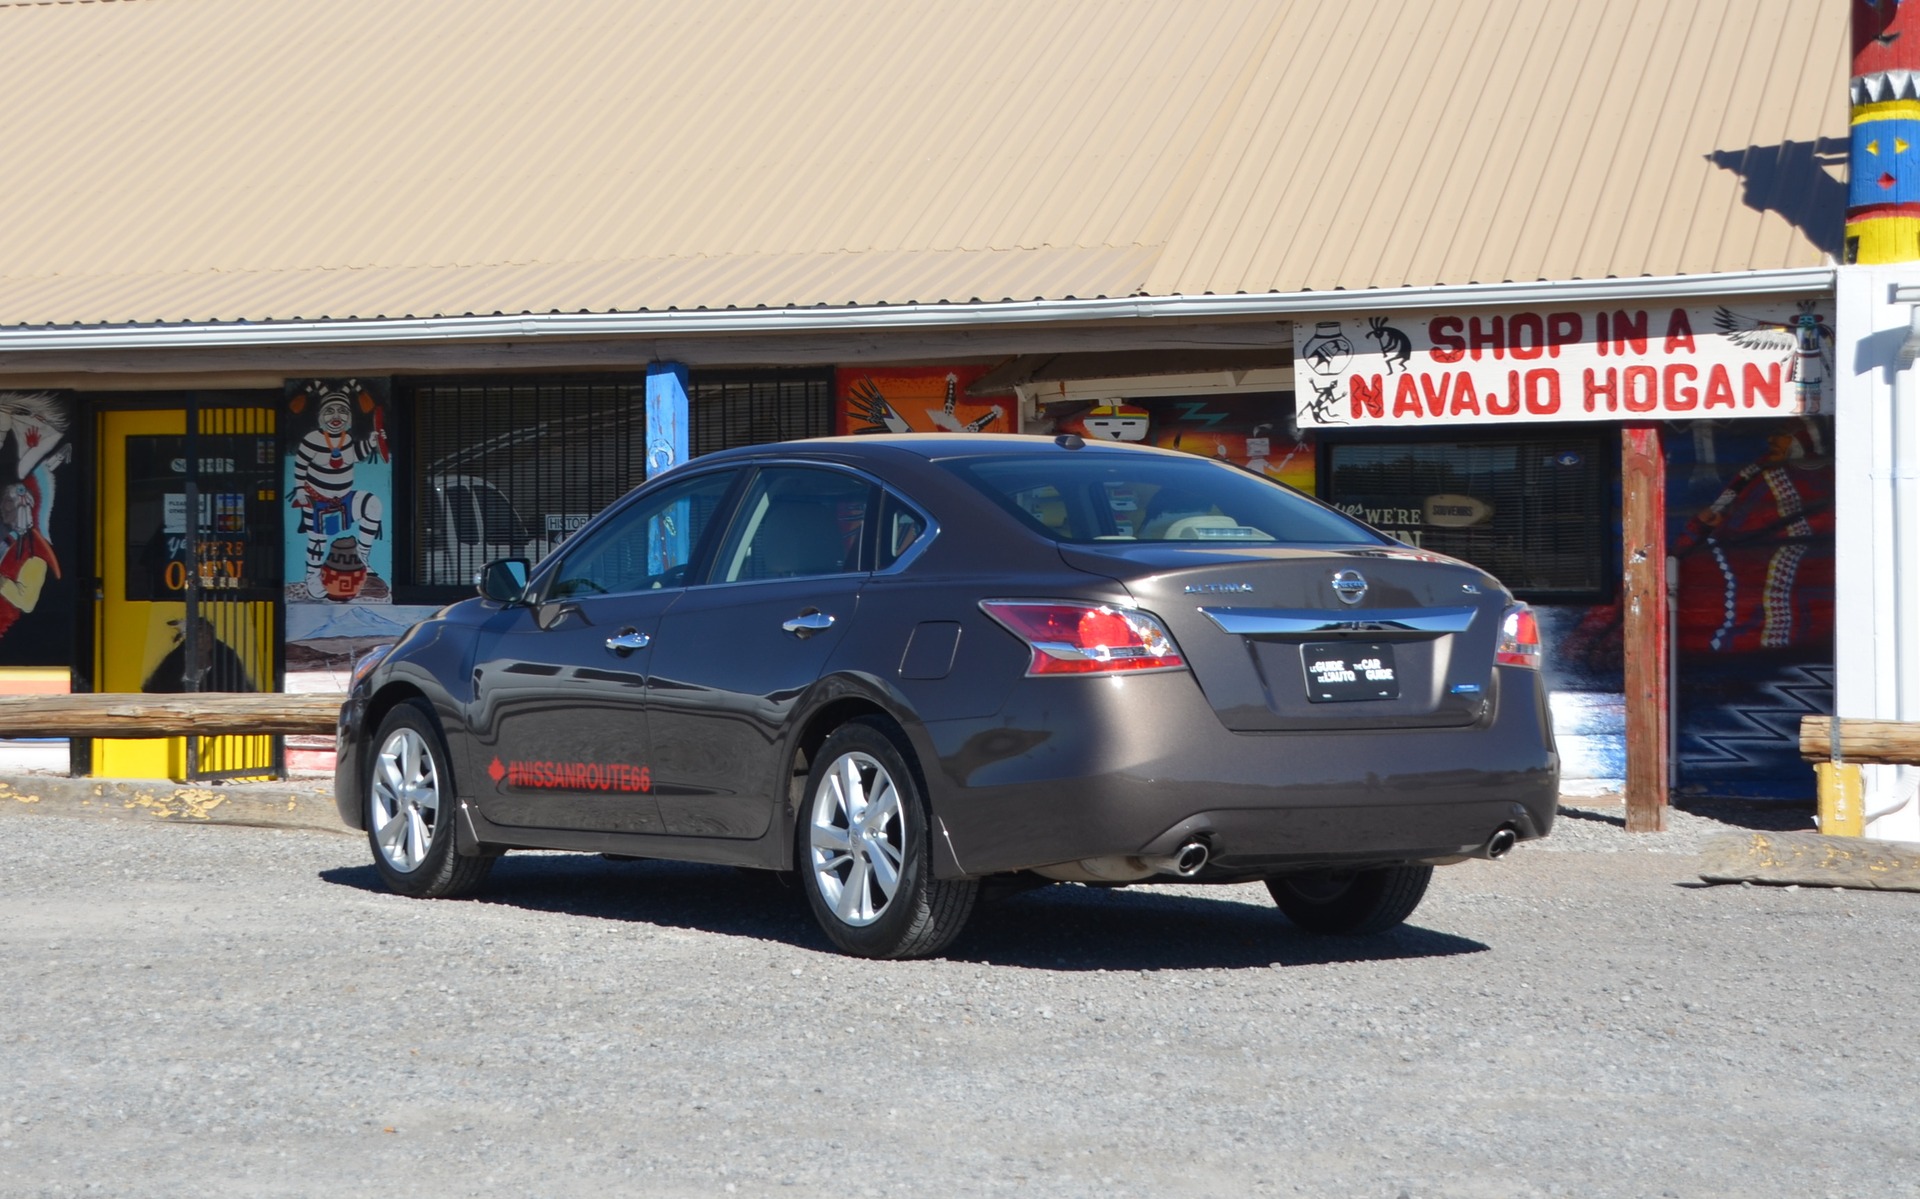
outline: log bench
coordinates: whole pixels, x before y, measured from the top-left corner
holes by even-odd
[[[1901,765],[1920,764],[1920,723],[1852,718],[1840,720],[1839,756],[1843,761],[1859,764],[1884,764]],[[1831,757],[1833,716],[1805,716],[1801,720],[1799,742],[1801,756],[1808,761],[1826,761]]]

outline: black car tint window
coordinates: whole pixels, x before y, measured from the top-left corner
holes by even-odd
[[[861,548],[873,487],[863,479],[837,471],[775,466],[761,472],[742,505],[727,544],[720,554],[716,582],[735,582],[848,573],[861,569]]]
[[[697,476],[652,493],[635,502],[571,546],[548,592],[548,598],[627,592],[685,585],[687,566],[735,475],[729,470]]]
[[[1164,541],[1219,544],[1300,543],[1329,544],[1380,543],[1386,540],[1363,525],[1311,499],[1251,472],[1201,459],[1186,460],[1152,454],[1060,453],[954,460],[944,464],[1044,536],[1064,542],[1125,541]]]

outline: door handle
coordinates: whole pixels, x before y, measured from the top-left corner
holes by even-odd
[[[628,628],[617,635],[608,638],[605,643],[606,649],[623,657],[635,650],[646,648],[650,643],[650,635]]]
[[[782,629],[799,637],[804,638],[831,627],[835,621],[835,616],[816,610],[810,610],[782,623]]]

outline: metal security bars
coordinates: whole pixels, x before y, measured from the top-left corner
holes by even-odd
[[[489,560],[508,557],[539,558],[645,477],[645,383],[642,377],[613,380],[440,381],[415,383],[401,394],[411,398],[411,586],[428,589],[471,588],[475,572]],[[689,450],[695,456],[733,446],[824,435],[832,431],[830,371],[766,371],[693,376],[690,387]]]
[[[412,583],[427,587],[471,587],[474,573],[489,560],[511,557],[540,558],[595,513],[643,479],[644,471],[644,381],[421,384],[413,389],[412,489]]]
[[[176,689],[183,692],[277,692],[282,685],[280,464],[274,409],[261,407],[205,407],[188,405],[183,450],[184,505],[179,524],[184,541],[181,555],[165,565],[168,574],[179,572],[185,614],[175,625],[176,644],[153,674],[159,689]],[[186,738],[186,774],[191,780],[275,776],[283,774],[283,744],[279,736],[247,735]]]
[[[694,456],[740,446],[831,435],[832,431],[832,373],[788,370],[731,374],[696,374],[690,388],[690,453]]]

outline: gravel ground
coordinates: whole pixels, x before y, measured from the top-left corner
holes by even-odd
[[[1690,854],[1727,820],[1806,823],[1804,813],[1680,811],[1664,838],[1627,837],[1604,802],[1583,801],[1546,844],[1444,870],[1408,928],[1372,941],[1310,939],[1291,930],[1258,888],[1046,889],[989,908],[943,961],[874,964],[839,957],[771,882],[725,869],[544,854],[510,854],[476,902],[407,901],[381,892],[359,839],[319,832],[101,819],[0,808],[9,853],[0,876],[0,969],[8,1002],[0,1034],[0,1195],[67,1195],[1144,1195],[1471,1196],[1920,1196],[1915,1099],[1920,895],[1694,884]]]

